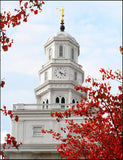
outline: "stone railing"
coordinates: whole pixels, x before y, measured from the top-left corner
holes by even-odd
[[[50,110],[59,109],[63,109],[63,110],[67,108],[67,106],[72,107],[72,106],[76,106],[76,104],[68,104],[70,105],[66,104],[14,104],[13,106],[13,110]]]

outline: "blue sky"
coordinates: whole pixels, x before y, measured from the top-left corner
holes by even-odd
[[[1,105],[6,105],[8,109],[12,109],[13,104],[18,103],[36,103],[34,92],[34,88],[39,87],[39,81],[38,72],[40,69],[41,65],[45,63],[45,57],[44,50],[43,46],[49,37],[53,35],[59,31],[60,24],[61,14],[56,8],[59,7],[64,6],[65,10],[65,31],[72,35],[77,40],[80,45],[80,49],[79,64],[83,65],[83,69],[85,72],[85,76],[90,75],[94,77],[100,78],[100,75],[98,71],[103,66],[105,69],[112,68],[113,70],[120,69],[122,64],[121,59],[121,55],[119,51],[119,46],[122,45],[122,15],[121,17],[122,10],[121,1],[59,1],[46,1],[42,8],[42,13],[35,15],[31,14],[29,18],[27,23],[24,23],[16,28],[12,28],[7,31],[8,34],[14,41],[12,48],[10,48],[8,52],[3,52],[1,57],[2,59],[2,71],[1,76],[6,82],[5,88],[2,89],[2,97]],[[19,1],[2,1],[2,9],[9,10],[13,10],[18,7]],[[11,123],[8,117],[2,117],[2,133],[11,132]]]

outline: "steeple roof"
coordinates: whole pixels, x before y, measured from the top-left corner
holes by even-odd
[[[76,40],[76,39],[66,32],[64,31],[65,32],[60,31],[58,32],[49,38],[45,44],[44,47],[48,46],[48,45],[54,41],[69,41],[75,45],[79,47],[79,44]]]

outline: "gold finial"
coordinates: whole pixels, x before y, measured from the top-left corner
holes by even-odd
[[[64,22],[64,8],[63,7],[59,8],[55,8],[60,10],[62,15],[61,22]]]

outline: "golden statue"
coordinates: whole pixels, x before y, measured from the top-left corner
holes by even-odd
[[[61,11],[62,19],[61,17],[61,22],[64,22],[64,8],[62,7],[60,8],[55,8],[58,9]]]

